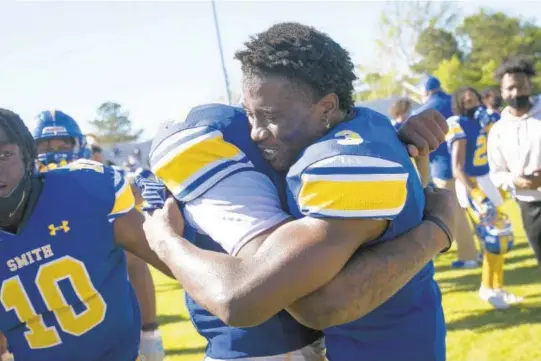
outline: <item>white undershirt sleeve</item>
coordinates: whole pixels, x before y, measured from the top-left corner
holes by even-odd
[[[219,244],[231,255],[236,255],[241,248],[256,236],[291,217],[282,210],[276,188],[269,178],[264,174],[254,171],[243,171],[232,175],[221,181],[195,200],[186,203],[184,214],[186,222],[201,233],[206,234]]]

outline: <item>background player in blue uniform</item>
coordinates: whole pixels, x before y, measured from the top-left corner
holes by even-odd
[[[396,283],[398,274],[391,276],[370,259],[375,254],[359,252],[366,257],[363,266],[334,283],[334,289],[315,293],[315,298],[323,298],[340,305],[306,317],[298,315],[304,311],[291,304],[330,281],[360,245],[378,239],[387,226],[387,221],[361,220],[362,208],[366,206],[367,217],[385,218],[397,215],[383,214],[388,200],[376,187],[370,192],[344,195],[341,188],[326,189],[331,192],[316,191],[314,196],[296,198],[294,183],[304,182],[303,171],[309,168],[322,175],[337,171],[337,167],[313,164],[328,155],[309,146],[329,145],[336,141],[336,151],[351,146],[356,155],[366,158],[367,176],[377,175],[404,190],[401,202],[408,202],[415,220],[400,219],[393,232],[404,232],[420,223],[424,199],[418,178],[388,119],[376,113],[352,108],[351,96],[353,75],[353,67],[346,52],[324,34],[298,24],[280,24],[261,34],[248,44],[248,50],[239,54],[245,76],[245,103],[252,126],[252,136],[273,168],[286,171],[294,163],[288,178],[292,201],[301,203],[320,195],[329,197],[326,205],[342,207],[337,199],[352,198],[353,220],[335,219],[331,216],[320,218],[314,214],[281,227],[264,241],[261,247],[242,257],[232,258],[206,252],[198,254],[207,261],[190,259],[186,254],[196,252],[186,250],[178,261],[180,268],[190,268],[192,278],[200,271],[199,285],[191,281],[180,269],[178,276],[189,291],[208,293],[199,299],[208,307],[212,307],[212,293],[218,291],[224,299],[229,312],[220,313],[219,305],[215,312],[231,322],[247,325],[260,323],[288,305],[293,314],[315,327],[324,327],[357,319],[397,291],[418,271],[424,269],[423,275],[412,284],[422,283],[420,294],[406,304],[426,310],[425,316],[417,317],[418,339],[402,327],[413,327],[412,320],[395,320],[387,313],[390,308],[403,315],[399,301],[372,318],[369,324],[378,324],[383,330],[366,343],[333,343],[335,359],[362,358],[367,360],[380,359],[392,359],[441,360],[444,356],[444,327],[438,290],[432,279],[432,265],[425,266],[434,255],[414,255],[396,243],[383,243],[379,249],[389,256],[396,250],[397,258],[391,257],[402,275],[409,274]],[[379,157],[392,150],[407,169],[400,180],[392,181],[396,167],[385,167]],[[356,325],[351,332],[342,333],[335,340],[368,336],[370,325],[362,332]],[[343,159],[342,171],[350,166],[358,173],[359,164],[350,163],[351,158],[345,152],[343,158],[330,157],[332,161]],[[294,168],[300,152],[307,165],[300,172]],[[395,204],[389,212],[401,212],[403,205]],[[328,131],[332,140],[317,142]],[[368,198],[375,198],[372,205],[359,205]],[[177,185],[170,181],[169,188],[177,195]],[[367,179],[354,181],[361,189]],[[282,49],[277,57],[272,44]],[[410,195],[406,201],[406,177]],[[208,279],[209,271],[219,280]],[[395,342],[394,330],[402,338]],[[199,268],[187,266],[194,262],[198,264]],[[365,144],[362,132],[368,133]],[[389,149],[381,144],[390,141]],[[158,168],[155,173],[161,178]]]
[[[502,210],[503,198],[500,192],[492,182],[489,176],[489,166],[487,156],[487,136],[492,124],[497,121],[493,114],[489,115],[481,104],[481,96],[476,90],[470,87],[464,87],[456,91],[453,95],[453,109],[455,116],[448,119],[449,129],[447,140],[451,151],[454,176],[456,177],[456,189],[459,202],[462,207],[469,210],[473,224],[481,241],[485,243],[481,286],[479,292],[481,299],[488,302],[496,308],[507,308],[512,304],[520,302],[521,298],[503,290],[504,256],[509,248],[506,244],[512,241],[513,234],[508,218]]]
[[[501,110],[502,110],[503,100],[499,88],[495,87],[488,87],[483,90],[481,94],[483,103],[485,106],[489,115],[494,114],[499,121]]]
[[[142,230],[142,216],[133,209],[133,196],[126,180],[111,168],[89,161],[77,161],[65,167],[35,176],[34,169],[36,150],[32,136],[18,115],[3,108],[0,112],[0,240],[4,267],[0,268],[0,329],[6,337],[16,360],[35,361],[47,360],[132,361],[137,359],[140,334],[140,314],[135,296],[128,281],[124,253],[121,246],[168,273],[168,269],[149,248]]]
[[[97,144],[87,145],[86,137],[81,131],[76,121],[70,116],[60,110],[47,110],[37,115],[37,123],[33,133],[36,144],[38,156],[38,168],[42,171],[53,169],[67,164],[77,159],[89,158],[96,159],[102,163],[103,159],[98,156],[101,151]],[[145,361],[161,361],[165,357],[163,346],[156,319],[155,290],[150,271],[147,264],[127,251],[126,255],[129,279],[135,290],[141,310],[142,325],[141,342],[141,352],[145,357]],[[136,209],[139,205],[137,199],[137,188],[132,185],[130,173],[125,177],[129,182],[136,198]],[[125,175],[124,171],[118,168],[121,173]],[[147,177],[148,174],[141,174]]]
[[[473,268],[478,267],[478,255],[473,236],[469,229],[466,215],[461,209],[457,207],[456,223],[453,229],[457,245],[457,253],[458,259],[450,265],[455,268]],[[440,112],[446,119],[452,116],[452,101],[451,96],[443,91],[439,79],[433,76],[425,76],[418,85],[421,92],[422,104],[415,112],[422,111],[426,109],[434,109]],[[433,183],[438,187],[455,192],[455,185],[452,170],[450,153],[446,144],[441,144],[440,147],[430,154],[430,171]]]

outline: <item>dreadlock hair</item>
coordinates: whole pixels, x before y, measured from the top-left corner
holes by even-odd
[[[0,127],[3,129],[7,136],[9,141],[17,145],[20,149],[23,159],[23,161],[27,168],[29,170],[33,169],[34,162],[37,156],[37,152],[34,138],[19,115],[9,110],[0,108]]]
[[[271,75],[284,77],[309,91],[312,99],[316,101],[328,94],[335,93],[339,100],[339,106],[341,110],[348,111],[353,107],[353,82],[356,78],[352,61],[348,52],[326,34],[312,27],[292,22],[286,22],[277,24],[262,32],[252,37],[245,44],[245,49],[235,52],[235,58],[241,62],[242,70],[245,76],[264,76]]]
[[[472,87],[461,87],[453,93],[452,98],[452,110],[454,115],[460,116],[466,114],[466,109],[464,105],[464,101],[463,99],[465,93],[470,92],[474,94],[478,99],[481,105],[482,103],[482,98],[478,91]]]
[[[495,78],[499,81],[501,81],[505,74],[511,74],[524,73],[529,79],[537,74],[536,73],[531,58],[523,55],[519,55],[515,56],[506,58],[499,68],[495,71]]]

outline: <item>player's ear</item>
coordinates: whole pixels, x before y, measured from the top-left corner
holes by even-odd
[[[338,97],[335,93],[331,93],[326,95],[320,99],[317,105],[318,109],[318,113],[320,114],[319,119],[326,124],[324,124],[327,128],[331,124],[339,113],[339,101]]]

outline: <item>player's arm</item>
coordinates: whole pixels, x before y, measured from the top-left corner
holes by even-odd
[[[133,287],[140,305],[142,322],[143,325],[156,324],[156,305],[155,288],[148,264],[141,259],[130,252],[126,251],[126,257],[128,272],[128,276]],[[136,187],[134,177],[128,174],[126,178],[134,195],[136,208],[139,210],[143,200],[140,190]]]
[[[124,249],[130,252],[134,255],[170,277],[174,278],[174,275],[164,262],[159,258],[149,246],[142,226],[144,221],[143,215],[134,209],[133,209],[116,220],[114,224],[114,229],[115,239],[118,245]]]
[[[308,217],[284,224],[273,232],[268,231],[257,236],[243,247],[236,257],[200,250],[180,237],[182,230],[177,228],[182,219],[174,202],[169,201],[164,209],[156,211],[149,219],[146,229],[150,232],[149,239],[159,242],[160,254],[192,297],[225,322],[237,326],[251,326],[259,324],[300,298],[321,287],[332,279],[361,244],[378,236],[385,230],[387,221],[366,219],[336,220]],[[420,232],[400,237],[403,242],[413,242],[409,247],[405,247],[400,254],[391,254],[388,261],[397,263],[397,268],[384,268],[380,258],[385,258],[385,249],[380,250],[379,245],[375,247],[373,257],[356,259],[355,264],[363,263],[370,270],[376,270],[388,276],[378,286],[383,289],[374,297],[369,297],[366,303],[357,302],[356,312],[368,312],[392,295],[394,291],[402,286],[447,243],[444,233],[436,235],[433,224],[422,224]],[[382,280],[362,279],[369,275],[365,273],[356,279],[362,287],[358,290],[370,295],[371,289]],[[301,315],[303,310],[295,309],[294,314]]]
[[[449,124],[449,132],[447,136],[447,141],[451,148],[452,167],[455,178],[463,183],[469,193],[476,187],[474,185],[466,174],[465,165],[467,141],[466,136],[456,117],[452,117],[448,120]]]
[[[466,154],[467,140],[463,139],[454,141],[451,147],[452,163],[453,174],[455,175],[455,178],[462,182],[470,194],[475,187],[475,186],[466,174],[465,169],[465,160]]]
[[[135,199],[130,182],[117,171],[111,168],[107,168],[113,173],[114,191],[114,199],[112,209],[109,214],[110,221],[113,222],[114,237],[117,244],[121,247],[159,270],[170,277],[174,277],[170,270],[150,248],[149,246],[142,226],[144,221],[144,216],[135,209]]]
[[[254,326],[265,321],[298,299],[309,294],[331,280],[344,266],[359,245],[378,236],[385,228],[386,222],[361,221],[356,225],[352,222],[344,221],[326,223],[310,217],[282,224],[270,234],[266,233],[253,238],[253,242],[261,244],[258,248],[246,245],[236,257],[224,254],[202,250],[191,244],[176,232],[158,236],[163,242],[159,253],[188,293],[199,303],[230,325],[242,327]],[[177,217],[181,217],[175,203],[169,199],[164,209],[155,211],[149,219],[172,216],[168,213],[177,212]],[[152,227],[161,227],[156,222]]]
[[[396,238],[356,252],[346,265],[334,279],[324,286],[307,296],[290,305],[287,309],[298,321],[308,327],[315,329],[323,329],[357,320],[376,308],[386,301],[408,282],[436,255],[448,244],[448,238],[436,224],[429,221],[424,221],[419,226]],[[439,189],[434,191],[425,190],[427,205],[426,214],[438,215],[439,219],[443,213],[452,216],[454,204],[453,197],[449,191]]]

